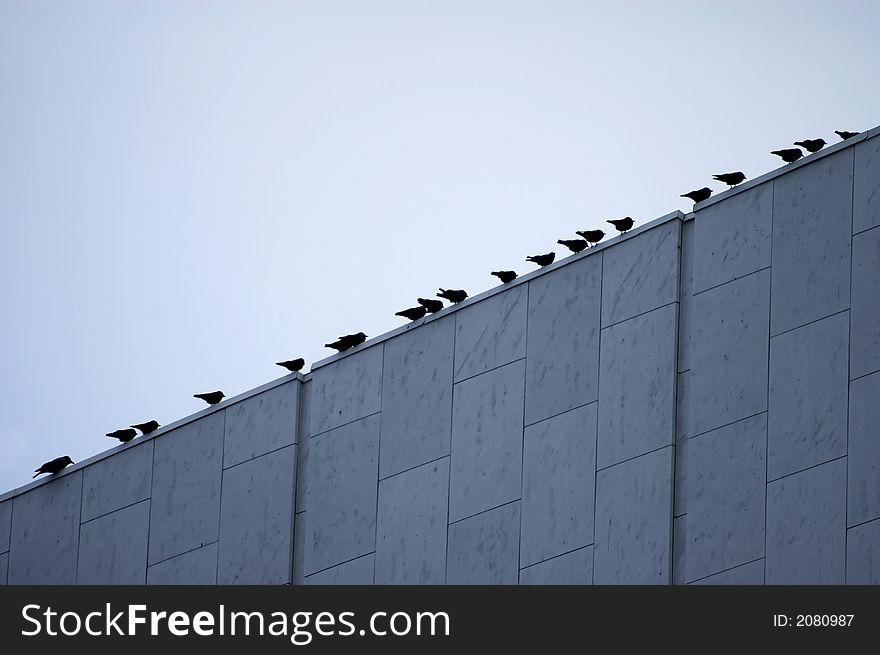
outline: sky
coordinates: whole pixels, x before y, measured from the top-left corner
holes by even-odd
[[[229,397],[286,374],[274,362],[301,356],[311,363],[334,353],[322,344],[357,330],[375,337],[406,322],[393,314],[442,287],[464,288],[473,296],[497,283],[490,270],[531,271],[525,256],[560,249],[555,240],[629,214],[639,224],[692,205],[679,194],[713,183],[710,175],[740,169],[753,178],[781,165],[769,152],[807,137],[836,142],[835,129],[859,131],[880,125],[880,86],[876,82],[880,2],[748,1],[734,3],[535,0],[211,0],[1,0],[0,5],[0,447],[0,492],[26,484],[39,464],[66,453],[78,462],[117,444],[104,433],[153,418],[165,425],[205,407],[192,393],[222,389]]]

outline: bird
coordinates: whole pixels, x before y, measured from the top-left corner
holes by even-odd
[[[66,455],[52,460],[41,465],[35,472],[34,478],[43,473],[55,474],[59,472],[69,465],[74,463],[72,459]]]
[[[421,305],[413,307],[411,307],[395,313],[396,316],[400,316],[408,319],[411,321],[415,321],[424,317],[427,312],[427,308]]]
[[[194,397],[204,400],[206,402],[210,405],[215,405],[221,402],[225,395],[222,391],[215,391],[211,392],[194,394]]]
[[[604,231],[596,229],[596,230],[576,231],[576,235],[577,234],[585,239],[591,246],[599,242],[605,235]],[[630,220],[630,226],[631,224],[631,218]]]
[[[437,297],[443,298],[453,303],[459,303],[466,299],[469,295],[463,290],[446,289],[439,288],[439,293],[436,293]]]
[[[583,239],[576,239],[572,240],[558,240],[557,243],[566,247],[574,253],[578,253],[586,249],[589,245],[587,241]]]
[[[703,188],[691,191],[687,193],[681,195],[680,197],[690,198],[695,204],[706,200],[710,197],[712,193],[711,189],[707,187],[703,187]]]
[[[843,131],[835,130],[835,132],[842,140],[846,140],[853,137],[858,135],[860,132]]]
[[[632,228],[634,222],[631,217],[627,216],[622,219],[617,219],[607,220],[606,222],[613,225],[619,232],[623,233],[627,231]]]
[[[119,440],[120,442],[125,443],[129,442],[137,436],[137,430],[129,428],[127,429],[119,429],[105,435],[108,437],[115,438]]]
[[[525,260],[538,264],[541,268],[552,264],[555,259],[555,252],[550,252],[550,253],[532,256],[528,256]]]
[[[798,160],[803,156],[803,152],[798,148],[791,148],[774,151],[771,151],[771,153],[780,157],[787,163],[791,163]]]
[[[331,348],[341,352],[361,344],[366,340],[366,335],[362,332],[358,332],[358,333],[340,336],[337,341],[325,345],[325,347]]]
[[[819,138],[820,139],[806,139],[802,141],[794,142],[793,145],[801,146],[805,149],[810,153],[815,153],[822,149],[826,144],[826,143],[823,139]]]
[[[151,420],[146,422],[132,425],[129,427],[135,428],[141,431],[143,435],[149,434],[155,431],[159,427],[159,423],[155,420]]]
[[[731,187],[735,186],[743,182],[747,177],[740,171],[727,173],[713,175],[713,179],[724,183]]]
[[[439,300],[422,298],[418,298],[417,302],[425,308],[427,312],[432,314],[441,311],[444,307],[443,302]]]
[[[492,271],[491,275],[498,277],[500,281],[504,284],[508,283],[512,281],[517,278],[517,272],[510,270],[502,270],[500,271]]]
[[[305,364],[305,360],[302,358],[296,358],[296,359],[278,362],[275,364],[286,369],[291,372],[298,372],[303,368]]]

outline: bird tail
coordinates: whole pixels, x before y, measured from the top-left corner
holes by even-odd
[[[607,223],[614,225],[614,221],[612,220],[606,220]],[[683,197],[685,196],[680,196]]]
[[[778,150],[776,151],[771,151],[771,153],[769,154],[780,155],[782,154],[782,152]]]
[[[37,469],[34,476],[31,478],[33,479],[37,477],[41,472],[39,469]]]

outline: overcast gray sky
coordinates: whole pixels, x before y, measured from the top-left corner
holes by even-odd
[[[490,269],[533,270],[523,257],[557,248],[554,241],[628,213],[640,223],[689,206],[678,194],[711,183],[711,174],[741,169],[752,178],[780,164],[768,151],[813,136],[836,142],[833,129],[864,130],[880,124],[880,88],[877,77],[880,2],[866,1],[600,2],[552,0],[370,1],[1,0],[0,16],[0,492],[27,482],[38,464],[65,453],[78,461],[115,445],[104,433],[150,417],[167,424],[204,407],[190,394],[217,389],[235,395],[285,373],[272,362],[301,355],[311,362],[333,354],[322,345],[341,334],[362,330],[374,337],[405,322],[393,314],[440,287],[466,288],[472,295],[495,284]]]

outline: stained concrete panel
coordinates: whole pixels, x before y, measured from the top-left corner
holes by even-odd
[[[688,448],[690,434],[691,408],[691,371],[686,371],[677,375],[676,416],[676,436],[675,451],[674,516],[678,517],[687,513]]]
[[[673,443],[675,439],[676,334],[677,308],[674,304],[638,316],[602,330],[598,418],[598,467],[602,468]]]
[[[695,230],[695,220],[682,223],[681,231],[680,267],[679,278],[679,317],[678,340],[678,372],[688,371],[691,367],[693,333],[693,301],[695,254],[694,250]]]
[[[381,385],[383,350],[382,343],[312,371],[310,383],[309,436],[314,437],[329,430],[350,422],[378,412],[381,407]]]
[[[219,533],[222,459],[224,431],[224,411],[219,411],[174,430],[155,439],[150,527],[149,562],[152,564],[216,541]]]
[[[296,459],[296,446],[291,445],[224,470],[221,501],[218,584],[285,584],[291,582],[292,542],[292,530]]]
[[[596,400],[598,396],[598,372],[601,271],[601,254],[584,258],[552,273],[535,279],[529,283],[528,333],[525,420],[529,424]]]
[[[300,432],[298,433],[297,454],[296,492],[295,496],[296,506],[296,512],[302,512],[306,510],[308,501],[309,462],[311,439],[308,433],[308,420],[310,412],[309,406],[311,382],[302,385],[301,402],[299,409],[300,421],[299,419]]]
[[[692,367],[691,434],[696,435],[764,411],[767,407],[768,332],[770,293],[770,270],[764,270],[694,296],[694,341]]]
[[[293,572],[293,585],[300,585],[304,584],[304,558],[306,538],[306,521],[308,517],[307,512],[296,513],[294,519]]]
[[[526,345],[527,295],[528,285],[519,285],[466,308],[455,314],[456,324],[454,378],[456,382],[512,362],[525,356]]]
[[[455,334],[455,316],[449,316],[401,334],[385,344],[382,396],[380,466],[380,479],[450,454],[451,433],[453,345]]]
[[[777,336],[770,340],[769,406],[768,429],[768,479],[773,479],[801,470],[846,454],[847,429],[848,357],[849,315],[845,312]]]
[[[82,521],[86,521],[146,499],[150,497],[153,457],[154,439],[142,443],[94,463],[84,469]]]
[[[454,385],[450,489],[450,520],[454,521],[519,498],[521,494],[524,376],[525,366],[522,360]]]
[[[880,517],[880,430],[880,372],[851,381],[850,386],[849,410],[847,514],[847,525],[850,526]]]
[[[82,471],[76,471],[46,483],[14,498],[8,574],[9,584],[75,584],[82,490]]]
[[[77,571],[77,585],[144,585],[146,579],[149,518],[149,499],[110,513],[82,524],[80,533],[79,552]]]
[[[522,512],[520,563],[522,568],[593,543],[593,533],[596,454],[596,402],[527,427],[524,434]]]
[[[771,181],[738,194],[698,212],[694,221],[696,225],[695,254],[695,291],[699,292],[731,281],[770,266],[773,199],[773,182]]]
[[[687,536],[687,514],[673,518],[673,551],[672,574],[672,584],[677,585],[681,585],[685,584],[686,578]]]
[[[693,584],[704,585],[764,585],[764,559],[759,559],[704,578],[693,583]]]
[[[217,581],[217,566],[218,544],[215,542],[147,567],[147,585],[215,585]]]
[[[374,565],[375,555],[371,553],[366,555],[319,572],[306,577],[304,581],[306,585],[372,585],[374,581]]]
[[[10,544],[10,539],[12,515],[12,510],[13,500],[0,502],[0,553],[8,551]]]
[[[594,577],[594,584],[669,584],[671,579],[672,515],[672,473],[673,447],[667,447],[597,472]]]
[[[375,574],[375,584],[444,584],[446,575],[446,557],[449,469],[449,457],[401,473],[381,481],[379,487]]]
[[[226,408],[225,442],[224,449],[224,468],[226,468],[293,444],[296,440],[298,395],[300,383],[294,380],[246,399]]]
[[[773,268],[771,318],[771,332],[775,335],[848,308],[850,293],[850,242],[852,225],[853,149],[846,149],[774,179],[772,263]]]
[[[880,584],[880,520],[876,520],[849,529],[847,535],[847,543],[846,584],[874,585]]]
[[[8,578],[8,564],[9,556],[8,551],[4,553],[0,554],[0,585],[6,585]]]
[[[637,238],[629,239],[603,251],[604,263],[602,290],[602,328],[678,300],[679,246],[680,221],[673,220],[640,234]]]
[[[841,458],[769,483],[767,490],[767,521],[766,584],[843,584],[845,579],[846,535],[846,460]]]
[[[519,575],[519,585],[592,585],[593,559],[592,546],[588,546],[536,564],[520,570]]]
[[[374,415],[335,429],[326,434],[313,438],[310,445],[308,519],[306,526],[306,546],[304,571],[307,575],[353,559],[375,550],[378,472],[379,416]]]
[[[852,246],[853,270],[851,310],[850,378],[854,378],[880,370],[880,228],[875,228],[857,235],[853,237]]]
[[[516,584],[518,580],[518,556],[520,517],[520,502],[513,502],[449,525],[447,565],[447,584]]]
[[[690,473],[688,488],[687,557],[687,581],[693,581],[764,556],[766,471],[767,415],[763,413],[691,439],[688,446]]]
[[[853,191],[853,232],[857,233],[872,227],[880,226],[880,138],[873,138],[858,144],[855,148],[855,171]]]

